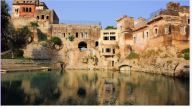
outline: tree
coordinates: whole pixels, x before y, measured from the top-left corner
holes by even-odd
[[[33,37],[32,36],[32,33],[29,29],[29,28],[25,26],[25,27],[20,28],[14,31],[16,32],[13,33],[13,37],[12,38],[14,42],[14,47],[15,49],[19,49],[24,47],[28,44],[29,40],[29,38]]]
[[[112,26],[108,26],[104,29],[118,29],[116,27]]]
[[[4,1],[1,1],[1,50],[4,51],[9,50],[8,39],[9,39],[8,35],[9,37],[10,33],[8,29],[8,28],[10,24],[9,20],[10,18],[10,14],[8,13],[9,9],[9,8],[8,4]]]

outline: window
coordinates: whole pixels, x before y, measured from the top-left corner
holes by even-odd
[[[39,16],[37,16],[37,19],[39,19]]]
[[[103,37],[103,40],[109,40],[109,37]]]
[[[190,19],[188,19],[188,24],[190,24]]]
[[[104,49],[102,47],[102,53],[104,53]]]
[[[106,52],[109,53],[111,52],[111,49],[110,48],[106,48]]]
[[[15,9],[15,12],[18,13],[19,9]]]
[[[95,47],[96,47],[100,44],[99,43],[97,40],[95,43]]]
[[[158,32],[157,27],[155,30],[155,34],[159,33]]]
[[[105,35],[106,35],[110,34],[107,32],[102,33]]]
[[[78,32],[76,32],[76,38],[78,38]]]
[[[49,18],[49,16],[46,16],[47,21]]]
[[[64,32],[63,34],[64,38],[66,35]]]
[[[158,34],[158,27],[155,27],[154,30],[154,35],[157,36]]]
[[[29,8],[29,12],[33,11],[31,10],[33,9]]]
[[[41,19],[44,19],[44,15],[43,16],[42,14]]]
[[[110,32],[111,35],[115,34],[115,32]]]
[[[26,12],[30,11],[28,9],[28,8],[26,8]]]
[[[110,39],[111,40],[116,40],[116,37],[115,36],[111,36]]]
[[[115,49],[113,49],[113,54],[115,54]]]
[[[25,1],[22,2],[25,3]]]

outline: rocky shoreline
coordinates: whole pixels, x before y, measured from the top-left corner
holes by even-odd
[[[146,73],[157,74],[174,77],[189,78],[189,74],[190,70],[189,65],[189,60],[187,60],[182,57],[178,57],[179,53],[178,50],[173,47],[168,47],[170,48],[163,48],[159,49],[159,48],[148,49],[143,52],[137,58],[133,59],[123,59],[123,61],[120,60],[118,65],[116,67],[112,68],[105,68],[102,66],[94,66],[90,67],[93,69],[89,69],[87,66],[86,68],[76,67],[65,66],[63,67],[64,69],[75,70],[110,70],[119,71],[120,69],[120,64],[124,64],[132,66],[131,67],[131,71],[144,72]],[[61,63],[51,63],[51,61],[49,60],[28,60],[8,59],[2,59],[1,62],[2,70],[0,71],[3,71],[7,69],[11,69],[12,73],[13,72],[15,68],[15,72],[16,71],[19,69],[17,68],[26,67],[21,70],[31,71],[35,70],[40,69],[43,67],[49,67],[49,69],[61,69]]]

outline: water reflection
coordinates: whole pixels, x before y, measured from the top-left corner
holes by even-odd
[[[135,72],[129,73],[111,72],[91,71],[81,70],[83,71],[75,70],[71,71],[67,71],[61,72],[60,71],[28,73],[2,74],[2,104],[5,105],[189,105],[189,80],[183,80],[175,79],[168,77],[157,75],[153,75],[142,73]]]

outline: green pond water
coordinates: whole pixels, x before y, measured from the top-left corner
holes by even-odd
[[[32,72],[10,73],[1,75],[1,104],[4,105],[189,105],[189,79],[180,79],[162,76],[160,75],[153,75],[145,73],[135,72],[127,73],[129,72],[99,71],[73,70],[67,71],[61,71],[39,72]]]

